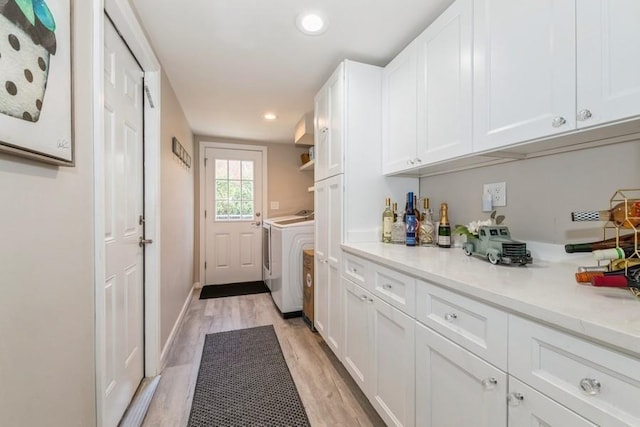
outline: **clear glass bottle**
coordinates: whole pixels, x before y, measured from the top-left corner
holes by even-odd
[[[392,231],[394,219],[394,214],[391,209],[390,204],[390,198],[385,198],[385,208],[382,215],[382,243],[391,243],[392,237]]]
[[[431,246],[435,244],[435,225],[432,217],[432,213],[429,207],[429,199],[424,197],[423,202],[423,210],[421,216],[419,231],[419,244],[422,246]]]
[[[438,228],[438,246],[442,248],[451,248],[451,229],[448,217],[448,206],[446,203],[442,203],[440,213],[440,220]]]
[[[404,213],[400,214],[397,211],[397,203],[394,203],[394,211],[396,218],[392,228],[392,239],[391,243],[398,244],[405,244],[406,232],[404,219]]]
[[[595,211],[572,212],[571,217],[572,221],[610,221],[621,227],[628,228],[632,228],[640,226],[640,200],[634,200],[632,199],[619,203],[609,210]]]

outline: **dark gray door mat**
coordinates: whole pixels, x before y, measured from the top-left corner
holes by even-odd
[[[218,333],[206,335],[201,362],[196,383],[188,427],[221,426],[280,426],[301,427],[310,426],[308,418],[288,368],[272,325]]]
[[[204,299],[224,297],[245,295],[263,293],[269,292],[269,289],[263,281],[256,281],[254,282],[245,282],[217,285],[207,285],[202,288],[199,299]]]

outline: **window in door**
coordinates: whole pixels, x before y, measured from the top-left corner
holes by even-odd
[[[253,221],[254,213],[254,162],[245,160],[219,159],[215,159],[215,221]]]

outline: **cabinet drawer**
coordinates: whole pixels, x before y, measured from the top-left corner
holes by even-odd
[[[370,290],[377,296],[384,301],[397,308],[406,314],[413,317],[415,316],[415,299],[416,279],[412,277],[377,264],[371,264],[373,279],[371,282]]]
[[[531,386],[593,422],[603,426],[640,426],[640,360],[581,338],[511,315],[509,319],[509,369],[512,374]]]
[[[508,317],[506,313],[475,300],[465,297],[424,281],[417,281],[416,319],[426,325],[432,328],[461,346],[472,352],[503,370],[507,370],[507,353]]]
[[[347,278],[357,284],[364,287],[367,280],[367,276],[369,267],[368,261],[358,257],[345,252],[343,252],[343,271],[342,273],[345,278]]]

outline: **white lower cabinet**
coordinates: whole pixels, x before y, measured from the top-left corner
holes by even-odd
[[[508,426],[513,427],[594,427],[597,425],[592,423],[530,387],[514,378],[510,376],[509,380],[508,413]]]
[[[416,322],[416,427],[503,427],[507,425],[506,397],[507,393],[507,374],[429,328]]]
[[[345,340],[343,350],[343,364],[388,426],[414,426],[415,416],[414,325],[415,320],[376,297],[366,290],[347,279],[343,278]]]

